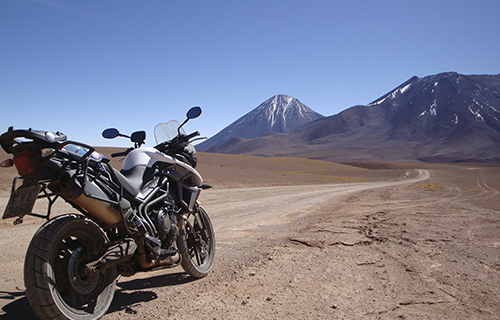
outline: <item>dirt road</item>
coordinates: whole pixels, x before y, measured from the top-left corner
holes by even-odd
[[[273,229],[280,230],[283,225],[287,225],[293,222],[299,221],[297,225],[301,225],[300,219],[310,214],[313,210],[321,208],[326,203],[340,199],[350,194],[372,189],[403,184],[416,183],[426,180],[431,176],[427,170],[415,170],[411,172],[409,170],[402,179],[394,181],[374,182],[343,183],[320,185],[307,185],[247,188],[215,189],[205,193],[202,198],[202,203],[211,213],[219,245],[229,241],[244,240],[248,242],[255,238],[256,233],[265,233],[267,238],[277,234],[279,238],[284,235],[279,232],[269,232]]]

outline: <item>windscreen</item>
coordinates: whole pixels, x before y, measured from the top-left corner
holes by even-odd
[[[172,120],[166,123],[160,123],[155,127],[154,132],[156,143],[157,144],[159,144],[165,141],[168,141],[172,139],[178,135],[178,129],[180,125],[178,121],[176,120]],[[181,134],[185,134],[185,131],[181,127],[180,132]]]

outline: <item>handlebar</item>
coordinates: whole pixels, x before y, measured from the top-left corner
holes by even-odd
[[[188,141],[195,137],[201,135],[200,131],[197,131],[187,135],[184,134],[178,135],[171,140],[165,141],[155,146],[155,148],[162,152],[167,152],[165,151],[170,150],[177,153],[179,146],[181,149],[185,147],[184,143],[185,144],[190,142]]]
[[[188,141],[193,138],[197,136],[201,135],[200,131],[195,131],[197,132],[194,132],[186,136],[186,141]]]
[[[128,149],[122,152],[113,153],[112,152],[110,156],[114,158],[115,157],[125,156],[133,150],[135,149],[133,148],[128,148]]]
[[[199,130],[188,135],[184,135],[176,137],[175,139],[179,139],[179,140],[187,142],[191,139],[201,134]],[[112,153],[110,155],[112,158],[124,156],[127,156],[134,148],[131,147],[126,150],[122,152]],[[155,147],[161,151],[166,144],[166,142],[164,142],[160,144]]]

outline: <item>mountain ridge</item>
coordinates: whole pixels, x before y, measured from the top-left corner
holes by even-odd
[[[269,156],[274,155],[298,156],[336,161],[362,160],[445,161],[476,161],[485,162],[498,160],[500,151],[500,75],[462,75],[455,72],[447,72],[420,78],[412,77],[395,88],[367,105],[353,106],[335,115],[316,120],[303,125],[288,133],[235,142],[230,145],[214,147],[211,151],[225,153],[238,153]],[[252,146],[246,153],[245,145]]]

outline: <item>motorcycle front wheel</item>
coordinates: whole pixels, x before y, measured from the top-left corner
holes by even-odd
[[[181,255],[181,264],[185,272],[195,278],[201,278],[206,276],[211,269],[214,261],[215,251],[215,237],[213,227],[206,211],[199,205],[197,212],[188,215],[180,232],[177,239],[177,246]]]
[[[93,222],[80,215],[68,214],[51,219],[40,228],[33,238],[27,251],[24,268],[26,292],[27,297],[31,306],[40,319],[68,319],[89,320],[98,319],[106,313],[113,299],[117,275],[115,267],[111,267],[102,272],[92,272],[85,268],[85,264],[99,257],[100,249],[107,239],[102,230]]]

